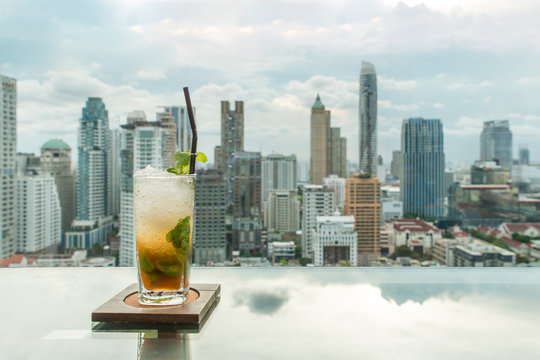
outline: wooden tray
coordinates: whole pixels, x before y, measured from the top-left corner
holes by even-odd
[[[129,286],[92,312],[92,321],[97,322],[114,322],[135,323],[142,324],[146,323],[163,324],[199,324],[219,296],[221,288],[219,284],[192,284],[185,303],[181,305],[161,305],[157,306],[143,305],[139,304],[137,296],[138,286],[136,283]]]

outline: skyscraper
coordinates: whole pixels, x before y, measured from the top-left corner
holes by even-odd
[[[331,174],[335,174],[341,177],[347,177],[346,138],[341,137],[340,128],[331,128],[331,114],[322,103],[318,93],[311,110],[311,151],[310,180],[311,184],[322,184],[322,179]]]
[[[155,168],[162,168],[163,160],[165,153],[168,149],[164,146],[165,140],[170,134],[160,126],[160,122],[147,122],[145,113],[141,111],[129,112],[127,119],[127,124],[121,125],[122,131],[121,148],[120,152],[121,156],[121,189],[120,200],[121,204],[120,219],[120,251],[119,262],[120,266],[134,266],[136,257],[135,252],[135,228],[133,194],[133,173],[150,165]]]
[[[271,190],[297,190],[297,164],[295,155],[291,155],[287,156],[279,154],[271,154],[262,158],[262,202],[264,203],[267,199],[268,195]]]
[[[278,231],[282,233],[287,232],[296,232],[299,228],[299,204],[297,196],[297,190],[270,190],[268,196],[264,204],[264,220],[265,225],[269,231]]]
[[[509,128],[509,120],[494,120],[490,121],[484,121],[480,139],[480,160],[485,161],[494,160],[498,161],[500,166],[504,167],[511,168],[512,164],[512,134]]]
[[[302,219],[302,256],[306,258],[313,258],[313,237],[312,230],[317,226],[317,216],[330,216],[334,214],[335,208],[335,202],[334,191],[330,188],[319,185],[308,185],[303,188]]]
[[[227,184],[227,192],[226,197],[227,205],[231,205],[233,200],[232,187],[232,182],[233,152],[244,151],[244,106],[243,101],[235,101],[235,110],[231,110],[229,101],[221,101],[221,145],[215,148],[215,162],[214,167],[218,170],[222,171]]]
[[[358,265],[367,266],[372,258],[380,255],[380,249],[379,244],[380,240],[381,208],[380,181],[376,178],[364,177],[361,175],[347,178],[346,189],[346,196],[344,212],[345,215],[353,215],[355,224],[354,229],[358,236],[357,250],[358,252]]]
[[[359,151],[359,167],[361,173],[369,174],[373,177],[377,177],[377,79],[374,65],[368,62],[362,61],[361,66],[359,98],[359,117],[360,137],[359,142],[360,146]]]
[[[163,106],[163,112],[172,114],[176,128],[176,149],[182,151],[191,150],[192,138],[191,126],[189,120],[187,110],[184,106]],[[193,108],[194,115],[197,109]]]
[[[101,217],[110,215],[111,205],[111,169],[112,165],[111,150],[111,132],[109,128],[108,112],[101,98],[92,97],[87,100],[86,105],[82,110],[82,115],[79,128],[78,161],[77,184],[77,207],[76,216],[77,220],[95,220]]]
[[[195,197],[195,210],[196,214],[193,246],[194,258],[195,263],[204,265],[210,261],[216,263],[221,263],[225,261],[227,256],[226,223],[225,222],[226,211],[225,194],[225,182],[220,171],[213,169],[197,171]]]
[[[519,159],[519,165],[529,165],[530,163],[530,154],[528,146],[521,144],[523,145],[519,145],[519,156],[518,161]]]
[[[15,179],[16,174],[17,126],[17,91],[16,80],[2,75],[0,75],[0,132],[2,136],[2,141],[0,141],[0,174],[1,178],[0,187],[0,259],[7,258],[11,256],[17,250],[16,239],[15,209],[16,184]]]
[[[341,213],[345,203],[345,197],[346,179],[333,174],[323,179],[323,185],[324,185],[330,188],[334,191],[334,195],[336,207]]]
[[[233,215],[235,218],[242,217],[259,217],[261,214],[261,152],[237,152],[233,153],[232,166],[233,206]]]
[[[70,230],[65,233],[65,248],[76,247],[91,247],[97,243],[104,244],[112,227],[112,166],[111,133],[109,127],[108,112],[101,98],[95,97],[89,97],[82,111],[78,132],[78,164],[76,186],[76,218],[73,222]]]
[[[62,232],[68,231],[75,216],[75,197],[74,199],[75,180],[71,170],[71,147],[60,139],[51,139],[41,146],[41,168],[43,172],[50,173],[54,178],[58,193],[62,216]]]
[[[162,167],[167,168],[176,164],[174,157],[177,148],[176,143],[176,137],[177,133],[176,129],[175,120],[172,113],[166,112],[158,112],[156,115],[156,120],[159,125],[163,131],[163,137],[162,142],[163,150]]]
[[[120,204],[121,180],[121,157],[120,153],[121,149],[121,129],[114,129],[112,132],[112,139],[111,143],[112,153],[112,170],[111,175],[112,187],[112,191],[111,213],[115,216],[120,214],[120,210],[121,206]]]
[[[403,202],[403,213],[411,213],[421,216],[442,216],[444,212],[445,180],[445,159],[443,143],[443,129],[441,121],[437,119],[409,118],[402,121],[401,148],[403,159],[403,177],[401,181],[401,198]]]

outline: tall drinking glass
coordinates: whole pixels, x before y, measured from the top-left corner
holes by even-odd
[[[140,304],[155,305],[171,305],[184,303],[189,289],[189,282],[194,214],[195,175],[178,175],[148,167],[134,174],[134,201],[136,244],[138,269],[139,299]]]

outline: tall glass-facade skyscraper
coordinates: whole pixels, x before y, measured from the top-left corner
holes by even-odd
[[[94,98],[90,97],[87,101],[82,113],[79,130],[77,186],[77,209],[76,216],[77,220],[95,220],[100,217],[110,215],[112,198],[111,177],[112,158],[111,153],[111,132],[109,128],[108,112],[101,98]]]
[[[405,119],[402,123],[401,148],[403,159],[403,174],[401,192],[404,213],[411,213],[421,216],[442,216],[444,212],[445,180],[444,174],[445,166],[445,158],[443,144],[443,128],[440,119],[424,119],[420,117]]]
[[[106,242],[108,234],[112,228],[112,159],[111,132],[109,125],[108,112],[101,98],[95,97],[89,97],[82,111],[78,132],[78,167],[76,185],[77,198],[76,211],[76,218],[73,222],[71,229],[65,233],[64,244],[66,248],[89,248],[98,243],[102,244]]]
[[[361,66],[359,98],[359,125],[360,129],[359,138],[359,168],[361,173],[370,174],[375,178],[377,175],[377,79],[374,65],[368,62],[362,61]]]
[[[509,120],[493,120],[484,122],[480,140],[480,160],[484,161],[493,160],[498,161],[500,166],[508,168],[511,168],[512,164],[512,134],[509,128]]]

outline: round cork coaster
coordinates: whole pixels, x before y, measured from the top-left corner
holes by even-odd
[[[139,303],[138,296],[138,292],[135,292],[129,295],[124,299],[124,303],[129,306],[137,308],[158,308],[173,307],[182,306],[191,303],[199,298],[199,292],[195,289],[190,289],[186,296],[186,300],[183,304],[175,305],[144,305]]]

